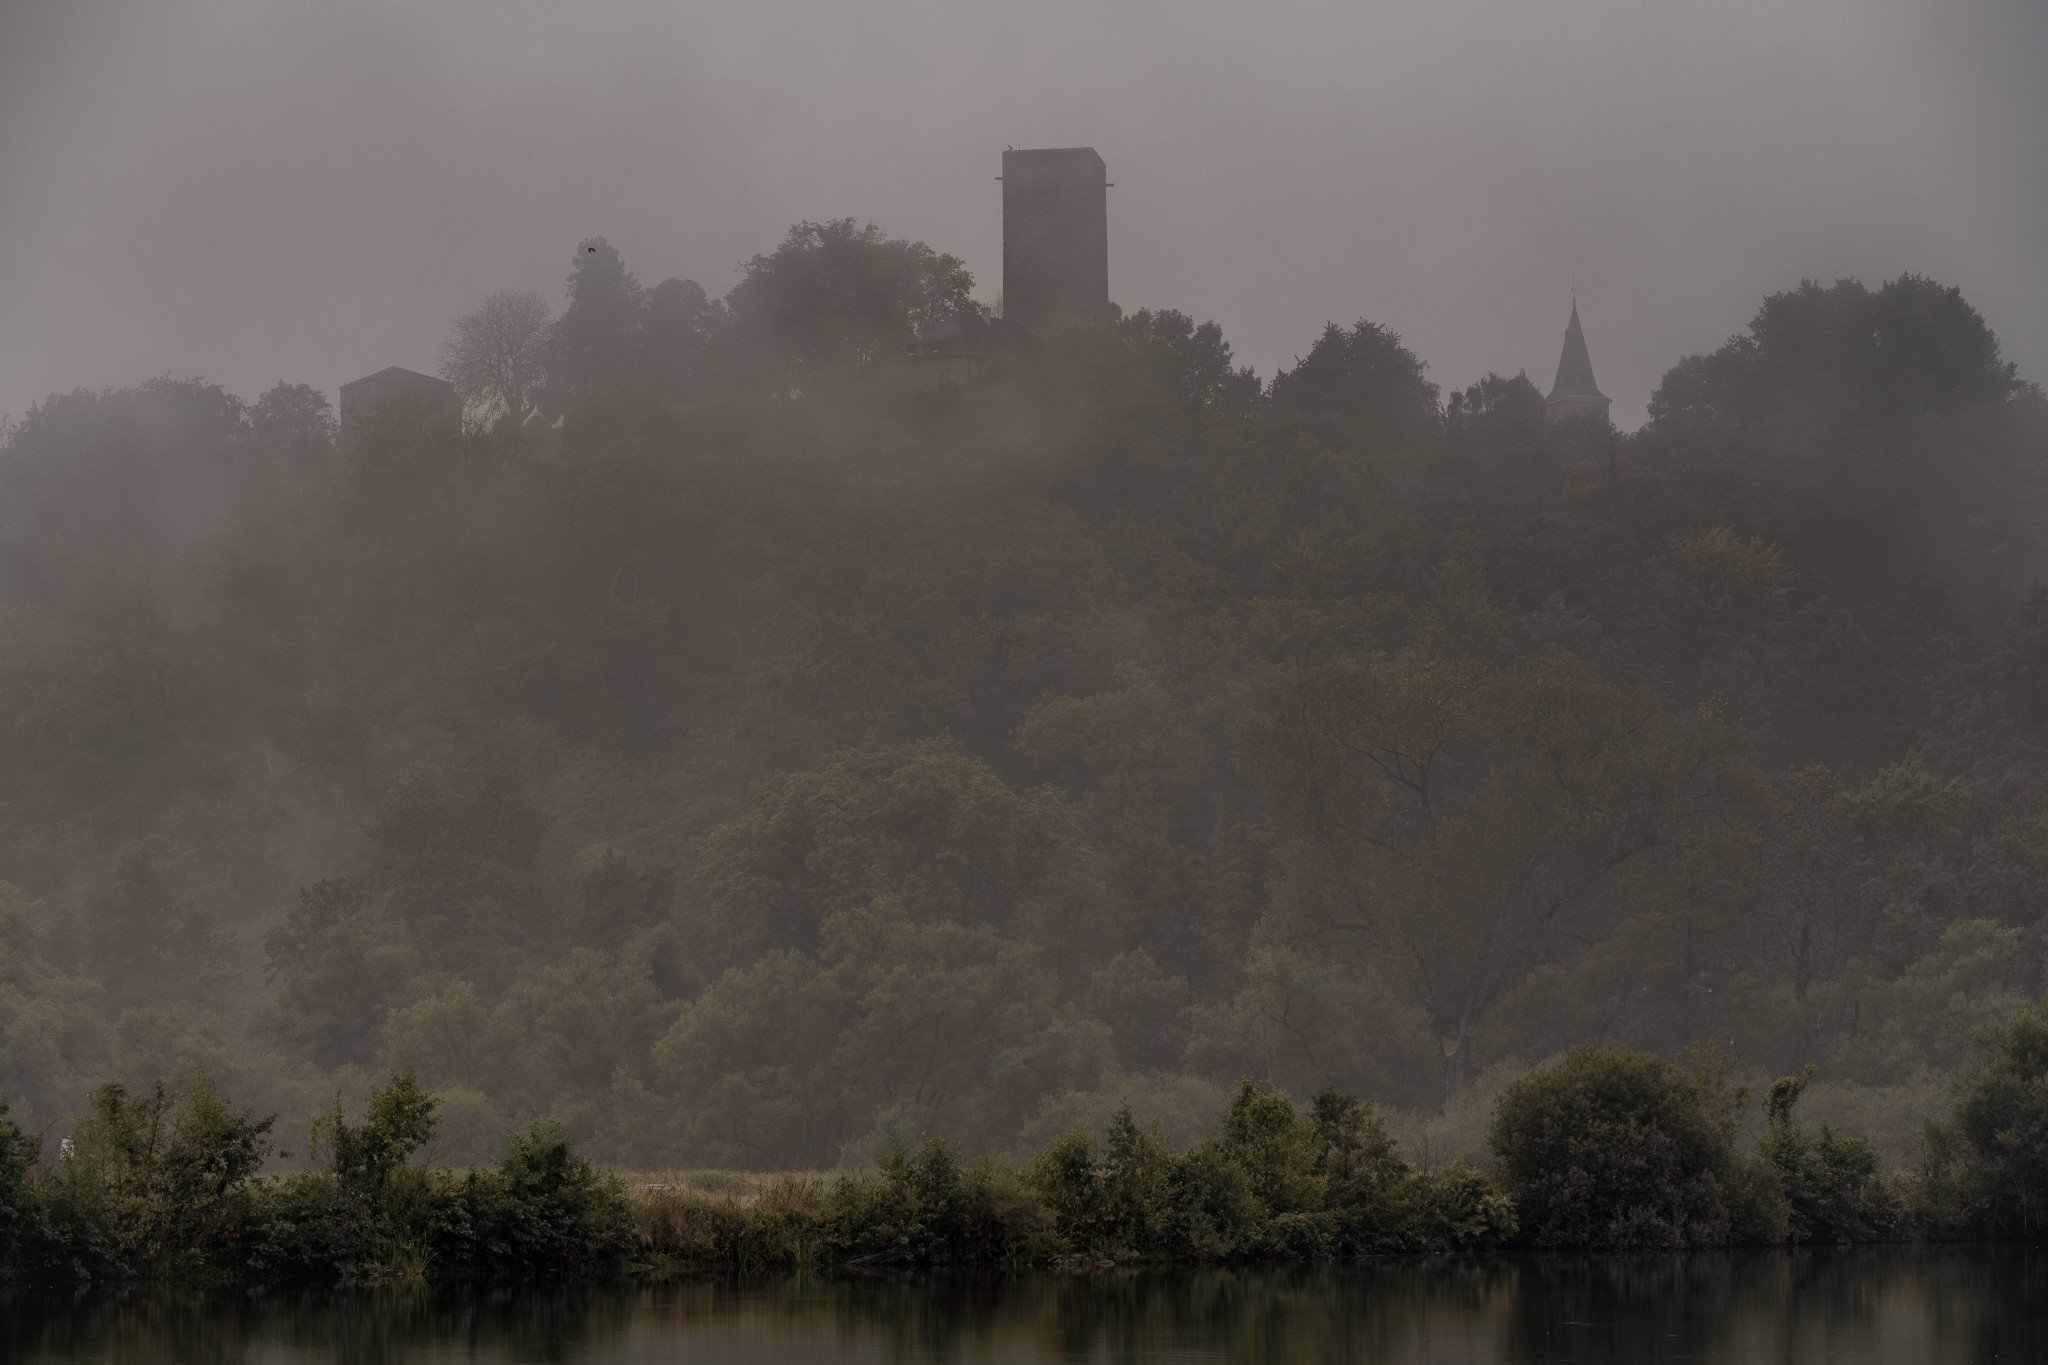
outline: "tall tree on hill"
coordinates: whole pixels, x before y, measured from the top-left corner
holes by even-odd
[[[1905,274],[1874,291],[1852,278],[1824,287],[1812,281],[1766,299],[1746,330],[1711,354],[1684,358],[1666,374],[1650,403],[1644,446],[1662,505],[1643,508],[1643,519],[1666,518],[1669,531],[1726,523],[1785,546],[1818,591],[1864,599],[1899,591],[1920,574],[1944,580],[1963,602],[2009,592],[2048,569],[2048,543],[2026,512],[2045,492],[2040,395],[2003,359],[1996,335],[1957,290]]]
[[[1256,410],[1262,395],[1261,385],[1249,366],[1234,366],[1231,347],[1213,320],[1196,325],[1190,316],[1175,309],[1142,309],[1116,323],[1117,336],[1146,352],[1160,376],[1183,403],[1192,408],[1212,407],[1247,417]]]
[[[1274,377],[1270,392],[1275,415],[1328,425],[1374,452],[1416,451],[1434,438],[1439,430],[1438,387],[1424,378],[1424,365],[1390,328],[1360,319],[1349,331],[1330,322],[1307,356]]]
[[[1403,977],[1437,1033],[1452,1096],[1470,1073],[1473,1036],[1547,958],[1573,944],[1602,940],[1618,914],[1658,883],[1651,869],[1721,825],[1752,796],[1711,716],[1693,724],[1667,710],[1650,691],[1613,688],[1576,657],[1558,652],[1499,671],[1418,648],[1396,656],[1356,655],[1285,673],[1267,685],[1266,709],[1241,730],[1245,762],[1297,839],[1290,851],[1288,886],[1261,931],[1268,942],[1382,965]]]
[[[332,407],[323,393],[309,385],[281,381],[250,406],[247,413],[251,438],[261,447],[283,454],[302,458],[326,453],[332,449],[336,426]]]
[[[137,847],[122,855],[110,884],[88,899],[75,916],[80,955],[92,974],[122,1006],[155,1005],[182,999],[206,999],[227,985],[238,966],[239,949],[234,936],[211,912],[172,892],[149,854]]]
[[[693,280],[669,278],[647,294],[643,339],[644,379],[651,394],[668,403],[683,403],[699,397],[713,381],[719,348],[729,316],[723,303],[709,299],[701,286]]]
[[[560,415],[577,401],[631,385],[638,368],[647,301],[646,293],[625,266],[619,252],[600,236],[580,243],[568,281],[569,306],[554,327],[546,355],[547,379],[540,396],[540,408],[544,414]]]
[[[978,308],[969,294],[974,280],[961,261],[919,242],[887,238],[879,227],[846,219],[795,224],[777,251],[750,259],[728,300],[757,374],[772,386],[795,366],[804,373],[869,362],[899,352],[920,328]]]

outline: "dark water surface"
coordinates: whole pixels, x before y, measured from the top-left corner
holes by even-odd
[[[1893,1249],[1391,1263],[1325,1270],[869,1279],[810,1277],[640,1287],[561,1285],[485,1290],[412,1287],[317,1293],[106,1292],[0,1298],[0,1359],[9,1362],[451,1362],[455,1361],[1008,1362],[1660,1362],[2048,1362],[2048,1256],[2029,1248]]]

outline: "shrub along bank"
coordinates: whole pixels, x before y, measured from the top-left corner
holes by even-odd
[[[1726,1065],[1710,1052],[1694,1051],[1676,1064],[1630,1050],[1588,1044],[1508,1087],[1489,1134],[1499,1180],[1516,1207],[1519,1243],[1547,1249],[1665,1249],[1730,1245],[1845,1244],[1906,1240],[2035,1239],[2048,1229],[2048,999],[1976,1033],[1977,1059],[1949,1079],[1949,1118],[1927,1126],[1924,1161],[1914,1170],[1885,1173],[1869,1141],[1800,1125],[1794,1110],[1814,1071],[1774,1081],[1764,1100],[1765,1132],[1747,1153],[1735,1141],[1750,1095],[1728,1083]]]
[[[497,1165],[459,1172],[405,1164],[433,1132],[435,1103],[408,1071],[373,1093],[361,1122],[350,1124],[339,1106],[315,1127],[312,1143],[325,1168],[272,1178],[256,1174],[273,1149],[269,1121],[233,1111],[203,1073],[136,1098],[116,1083],[103,1086],[54,1162],[0,1113],[1,1277],[32,1280],[132,1279],[263,1282],[395,1278],[438,1272],[498,1275],[622,1263],[638,1242],[622,1184],[578,1154],[559,1127],[543,1121],[510,1138]]]
[[[1098,1265],[1151,1262],[1310,1262],[1384,1254],[1477,1252],[1511,1245],[1552,1250],[1626,1250],[2040,1235],[2048,1207],[2048,1001],[1980,1034],[1981,1059],[1953,1079],[1950,1123],[1930,1128],[1927,1159],[1919,1171],[1885,1174],[1867,1141],[1802,1127],[1794,1112],[1812,1072],[1775,1081],[1764,1100],[1765,1133],[1749,1151],[1736,1138],[1751,1099],[1712,1052],[1694,1051],[1678,1061],[1590,1043],[1508,1087],[1489,1133],[1497,1164],[1420,1170],[1403,1160],[1371,1105],[1327,1088],[1305,1110],[1268,1085],[1244,1080],[1209,1137],[1179,1153],[1121,1108],[1099,1147],[1077,1130],[1021,1165],[985,1158],[967,1164],[943,1138],[894,1149],[872,1174],[783,1178],[742,1194],[625,1185],[578,1154],[562,1129],[544,1121],[509,1139],[497,1164],[460,1171],[407,1164],[434,1132],[436,1100],[408,1073],[394,1074],[353,1124],[338,1105],[311,1134],[321,1169],[275,1177],[257,1174],[272,1150],[271,1121],[233,1110],[202,1073],[139,1096],[105,1085],[54,1161],[0,1112],[0,1275],[18,1280],[169,1279],[318,1282],[439,1275],[513,1277],[545,1272],[665,1274],[712,1268]]]
[[[1513,1238],[1516,1224],[1512,1205],[1488,1174],[1462,1165],[1424,1174],[1404,1163],[1371,1107],[1331,1089],[1321,1092],[1305,1115],[1285,1095],[1249,1080],[1242,1083],[1211,1137],[1175,1154],[1124,1107],[1113,1116],[1102,1148],[1075,1131],[1021,1166],[986,1158],[967,1164],[939,1137],[885,1157],[875,1175],[784,1180],[745,1200],[679,1189],[650,1192],[640,1204],[644,1263],[653,1268],[916,1264],[1089,1266],[1147,1262],[1315,1261],[1379,1253],[1472,1251],[1498,1247]]]

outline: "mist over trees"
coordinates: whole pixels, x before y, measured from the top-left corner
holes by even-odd
[[[545,298],[535,291],[501,289],[486,297],[476,308],[457,317],[440,352],[440,372],[461,394],[467,411],[482,423],[509,418],[514,424],[525,422],[532,409],[531,400],[544,380],[553,314]]]
[[[1549,418],[1527,378],[1492,375],[1446,395],[1387,327],[1335,323],[1264,386],[1210,323],[1150,309],[1007,356],[967,387],[920,388],[896,361],[918,327],[976,307],[959,260],[842,219],[798,225],[720,301],[689,280],[643,287],[602,238],[577,247],[563,311],[507,290],[457,320],[442,360],[478,419],[464,436],[383,432],[343,459],[321,394],[287,383],[249,403],[195,378],[55,396],[27,413],[0,454],[0,1092],[26,1127],[63,1121],[98,1080],[176,1076],[195,1063],[290,1130],[395,1066],[439,1092],[448,1155],[480,1155],[535,1114],[555,1115],[600,1158],[647,1165],[825,1166],[930,1131],[988,1150],[1031,1151],[1130,1102],[1177,1137],[1203,1129],[1247,1074],[1303,1098],[1331,1084],[1425,1120],[1588,1038],[1669,1055],[1702,1040],[1773,1076],[1820,1066],[1808,1100],[1910,1132],[1980,1027],[2041,996],[2048,881],[2048,408],[1959,292],[1919,277],[1806,286],[1765,300],[1746,332],[1669,370],[1641,432]]]

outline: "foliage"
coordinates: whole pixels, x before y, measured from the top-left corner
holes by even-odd
[[[1037,1157],[1032,1171],[1068,1255],[1085,1263],[1155,1259],[1312,1261],[1393,1252],[1469,1251],[1498,1245],[1515,1232],[1514,1208],[1486,1173],[1462,1165],[1426,1175],[1413,1170],[1398,1156],[1379,1118],[1355,1097],[1327,1087],[1304,1116],[1285,1095],[1248,1079],[1241,1083],[1211,1138],[1176,1156],[1154,1130],[1139,1128],[1127,1104],[1112,1118],[1100,1159],[1085,1134],[1070,1132]]]
[[[645,297],[643,289],[625,266],[617,250],[600,236],[579,243],[567,284],[570,302],[562,317],[551,328],[539,367],[547,378],[541,392],[542,411],[557,416],[577,402],[600,397],[632,382]]]
[[[1904,1211],[1895,1193],[1880,1182],[1878,1154],[1866,1140],[1838,1135],[1824,1122],[1816,1137],[1794,1121],[1792,1111],[1813,1077],[1814,1068],[1810,1064],[1802,1074],[1774,1080],[1765,1103],[1767,1130],[1758,1143],[1758,1156],[1776,1170],[1787,1204],[1789,1240],[1793,1243],[1859,1243],[1892,1239],[1903,1231]]]
[[[1559,937],[1591,938],[1613,930],[1616,903],[1655,862],[1671,860],[1712,821],[1742,818],[1746,790],[1726,760],[1729,739],[1711,721],[1686,727],[1646,693],[1613,688],[1572,655],[1551,652],[1530,663],[1499,670],[1418,647],[1391,657],[1364,654],[1289,671],[1269,683],[1269,709],[1243,726],[1246,757],[1275,807],[1300,830],[1299,867],[1315,886],[1303,903],[1276,906],[1275,930],[1303,943],[1325,938],[1367,943],[1407,977],[1444,1050],[1449,1093],[1459,1090],[1470,1041]]]
[[[145,849],[131,848],[118,860],[110,886],[86,903],[80,916],[89,946],[81,965],[117,999],[129,1005],[153,1005],[166,1001],[173,991],[215,986],[232,974],[238,952],[232,937],[209,910],[173,893],[155,861]]]
[[[404,959],[370,915],[368,889],[356,878],[324,879],[300,890],[296,907],[264,936],[270,976],[280,984],[275,1004],[259,1020],[259,1027],[326,1069],[362,1059],[377,1022],[378,1009]]]
[[[363,1120],[354,1126],[348,1123],[339,1095],[332,1112],[315,1124],[310,1142],[316,1155],[323,1146],[327,1151],[329,1168],[344,1191],[376,1198],[383,1194],[393,1175],[413,1152],[430,1140],[434,1132],[436,1100],[419,1086],[411,1069],[393,1074],[386,1086],[372,1091]]]
[[[36,1158],[40,1144],[22,1132],[8,1115],[4,1106],[0,1106],[0,1276],[22,1264],[27,1243],[36,1235],[40,1212],[40,1203],[28,1182],[29,1171]]]
[[[138,1097],[113,1081],[93,1092],[90,1111],[75,1124],[67,1155],[43,1183],[54,1246],[39,1248],[43,1257],[68,1259],[76,1273],[167,1277],[233,1270],[250,1214],[249,1181],[270,1154],[272,1120],[233,1111],[204,1072],[196,1072],[174,1088],[159,1080]]]
[[[564,962],[528,969],[490,1006],[471,982],[459,980],[385,1017],[382,1057],[386,1066],[414,1068],[436,1089],[460,1100],[488,1125],[499,1112],[554,1112],[565,1124],[617,1131],[621,1085],[642,1086],[652,1078],[651,1048],[675,1018],[676,1009],[662,1000],[646,965],[579,948]],[[479,1140],[494,1152],[505,1130],[501,1121],[492,1131],[449,1135],[467,1143],[461,1150],[480,1157]]]
[[[1304,1111],[1283,1093],[1246,1077],[1204,1139],[1177,1151],[1122,1103],[1098,1143],[1076,1128],[1020,1165],[985,1156],[969,1161],[937,1135],[908,1146],[892,1134],[872,1173],[747,1178],[703,1171],[632,1187],[589,1161],[558,1123],[539,1119],[507,1138],[498,1161],[461,1170],[408,1162],[431,1136],[439,1100],[403,1073],[373,1091],[357,1123],[339,1106],[315,1132],[326,1169],[261,1178],[271,1122],[232,1111],[203,1074],[132,1101],[119,1086],[103,1087],[54,1166],[0,1113],[0,1277],[232,1279],[251,1284],[561,1274],[660,1276],[716,1268],[1054,1265],[1072,1270],[1145,1263],[1316,1263],[1392,1254],[1474,1253],[1520,1242],[1550,1250],[1869,1242],[1987,1230],[2031,1234],[2026,1154],[2011,1125],[1992,1134],[1993,1165],[1972,1144],[1986,1104],[2011,1103],[2011,1071],[2026,1072],[2035,1009],[1983,1038],[1992,1055],[1958,1084],[1956,1118],[1919,1181],[1882,1179],[1868,1143],[1802,1128],[1792,1117],[1813,1070],[1774,1083],[1754,1160],[1733,1150],[1746,1099],[1714,1054],[1696,1051],[1679,1063],[1590,1043],[1506,1087],[1492,1132],[1499,1168],[1410,1166],[1370,1102],[1328,1087]]]
[[[518,425],[530,415],[530,400],[546,380],[544,368],[551,324],[550,309],[544,297],[532,291],[503,289],[493,292],[471,310],[457,317],[440,352],[440,373],[462,394],[466,407],[482,421],[505,418]]]
[[[2015,1011],[2009,1019],[1980,1029],[1975,1042],[1982,1055],[1950,1078],[1950,1122],[1930,1131],[1926,1175],[1952,1222],[2025,1237],[2037,1236],[2048,1220],[2048,1001],[2039,1001]]]
[[[1724,1244],[1744,1213],[1736,1198],[1741,1160],[1733,1146],[1743,1092],[1726,1089],[1722,1063],[1705,1055],[1684,1066],[1620,1048],[1589,1043],[1509,1086],[1501,1099],[1489,1138],[1528,1242],[1541,1248],[1665,1249]]]
[[[1311,1093],[1324,1086],[1342,1086],[1369,1093],[1410,1093],[1427,1085],[1433,1050],[1426,1026],[1373,971],[1290,947],[1255,949],[1245,965],[1243,986],[1226,1002],[1191,1009],[1185,1057],[1193,1065],[1212,1072],[1250,1074],[1292,1093]]]
[[[1273,378],[1271,400],[1276,415],[1341,424],[1346,437],[1368,447],[1404,451],[1427,443],[1436,428],[1438,388],[1423,378],[1424,367],[1402,344],[1399,336],[1386,327],[1360,319],[1349,331],[1328,323],[1307,356]]]
[[[14,886],[0,881],[0,1093],[10,1096],[22,1118],[61,1114],[62,1097],[88,1088],[92,1073],[104,1065],[108,1030],[95,1007],[101,992],[97,982],[64,974],[51,960],[50,936],[32,907]]]
[[[425,1243],[435,1265],[450,1272],[486,1273],[496,1276],[601,1268],[622,1258],[637,1243],[618,1178],[598,1171],[575,1147],[558,1124],[538,1120],[525,1132],[509,1136],[496,1168],[471,1168],[456,1184],[443,1181],[425,1210],[429,1225]]]
[[[714,917],[708,928],[734,944],[728,953],[742,963],[771,948],[816,947],[827,918],[885,896],[899,899],[912,920],[1012,926],[1043,918],[1067,926],[1082,908],[1060,904],[1086,891],[1063,883],[1062,871],[1085,856],[1061,795],[1050,788],[1015,793],[952,742],[934,739],[901,746],[833,754],[816,769],[771,780],[756,791],[745,812],[713,831],[704,844],[695,879]]]
[[[1420,1184],[1485,1222],[1486,1190],[1447,1170],[1506,1070],[1593,1036],[1667,1056],[1709,1038],[1774,1076],[1818,1060],[1833,1084],[1887,1099],[1886,1159],[1908,1159],[1903,1116],[1969,1056],[1970,1032],[2042,994],[2048,868],[2048,550],[2041,526],[2048,408],[1955,290],[1920,278],[1810,285],[1764,299],[1740,336],[1667,372],[1642,431],[1551,421],[1526,375],[1436,387],[1422,357],[1370,320],[1329,327],[1269,385],[1239,366],[1215,324],[1153,306],[1013,354],[945,395],[900,382],[897,347],[917,328],[978,307],[956,258],[848,219],[800,224],[721,299],[682,279],[645,288],[602,238],[579,244],[530,422],[467,432],[395,429],[345,461],[323,395],[283,383],[251,403],[194,378],[49,397],[0,446],[0,871],[22,894],[0,896],[0,1089],[21,1124],[59,1138],[76,1097],[111,1079],[134,1093],[195,1063],[294,1131],[389,1067],[444,1095],[439,1155],[484,1163],[506,1131],[550,1113],[602,1160],[814,1168],[879,1155],[895,1133],[957,1139],[962,1166],[1104,1124],[1122,1094],[1187,1146],[1177,1225],[1224,1255],[1273,1237],[1242,1159],[1196,1138],[1246,1074],[1297,1099],[1336,1085],[1432,1139]],[[1767,1233],[1775,1167],[1740,1161],[1728,1176],[1729,1236]],[[1302,1245],[1410,1236],[1290,1207]],[[304,1220],[341,1196],[302,1187]]]
[[[960,260],[917,242],[887,238],[879,227],[847,218],[795,224],[776,251],[751,257],[728,300],[741,347],[788,359],[799,382],[844,366],[862,366],[900,355],[918,330],[972,309],[972,278]]]
[[[1231,348],[1214,321],[1197,324],[1188,315],[1172,309],[1141,309],[1117,320],[1118,337],[1151,353],[1151,358],[1175,396],[1191,408],[1211,407],[1242,417],[1253,415],[1262,400],[1262,387],[1249,367],[1233,367]]]
[[[248,432],[251,444],[269,453],[306,462],[316,462],[330,448],[337,433],[334,409],[324,394],[310,385],[280,381],[248,408]]]
[[[830,917],[819,956],[772,951],[748,969],[730,971],[684,1010],[653,1050],[662,1093],[692,1100],[690,1147],[758,1167],[814,1167],[830,1163],[869,1126],[972,1132],[983,1143],[1020,1125],[1040,1093],[1091,1080],[1105,1053],[1100,1032],[1058,1010],[1056,982],[1036,950],[986,927],[912,922],[899,902],[884,900]]]

